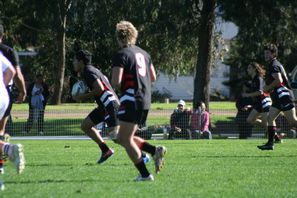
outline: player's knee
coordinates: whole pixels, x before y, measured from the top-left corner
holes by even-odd
[[[118,133],[116,140],[117,143],[126,148],[130,143],[129,139],[126,137],[124,137],[119,134]]]
[[[86,133],[89,131],[90,127],[86,124],[84,123],[86,122],[82,122],[80,127],[82,131],[84,131]]]

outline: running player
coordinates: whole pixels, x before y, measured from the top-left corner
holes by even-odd
[[[11,64],[5,56],[0,51],[0,116],[1,122],[0,124],[3,124],[2,120],[3,120],[5,113],[5,112],[9,105],[9,95],[7,90],[6,87],[12,79],[15,74],[15,70]],[[17,171],[17,173],[21,173],[24,170],[25,166],[25,161],[23,152],[23,148],[21,144],[11,144],[7,143],[2,140],[0,140],[0,155],[3,156],[8,156],[9,160],[13,162],[16,167]]]
[[[19,64],[19,59],[17,54],[14,49],[8,46],[3,44],[2,41],[4,34],[4,30],[3,25],[0,24],[0,51],[10,62],[13,66],[16,72],[16,73],[14,77],[14,81],[18,89],[19,93],[16,103],[20,103],[24,101],[26,97],[26,89],[23,75],[22,74]],[[9,96],[10,97],[9,104],[3,117],[0,122],[0,140],[7,140],[9,136],[8,134],[5,134],[5,129],[12,107],[13,100],[12,95],[12,85],[13,81],[11,80],[7,85],[6,89],[7,88]],[[0,157],[0,174],[4,174],[4,161],[1,155]]]
[[[264,68],[259,64],[255,62],[251,62],[248,66],[247,70],[248,74],[252,79],[252,80],[249,93],[243,93],[242,96],[245,97],[249,97],[253,98],[254,104],[253,103],[253,108],[249,115],[247,119],[247,122],[253,125],[256,124],[262,126],[266,131],[267,125],[267,118],[270,106],[271,106],[271,100],[268,93],[263,92],[265,72],[266,72]]]
[[[266,84],[263,89],[263,92],[269,92],[272,100],[272,105],[269,110],[267,131],[268,133],[268,141],[265,145],[258,146],[259,149],[264,150],[274,150],[274,140],[276,129],[276,123],[275,121],[281,111],[292,126],[297,126],[297,121],[296,112],[291,91],[286,72],[281,64],[277,59],[278,50],[275,44],[268,44],[264,50],[264,55],[265,59],[269,64],[268,74],[266,78]]]
[[[109,129],[110,135],[112,139],[115,139],[118,129],[118,120],[116,116],[119,105],[119,101],[110,84],[107,78],[101,73],[102,72],[91,64],[92,57],[91,53],[85,50],[80,50],[75,56],[73,62],[74,70],[79,73],[80,73],[87,85],[90,90],[90,92],[83,94],[78,93],[72,98],[77,101],[84,100],[91,98],[94,98],[98,106],[84,119],[81,125],[81,129],[94,141],[96,142],[101,150],[102,154],[98,162],[100,164],[107,160],[111,156],[113,155],[114,151],[108,147],[100,134],[95,128],[96,125],[102,122],[106,122]]]
[[[158,174],[164,162],[164,156],[166,152],[166,148],[163,146],[153,146],[141,138],[135,136],[135,133],[139,126],[145,123],[151,103],[151,82],[156,80],[156,73],[149,54],[147,52],[135,45],[138,36],[138,32],[131,22],[125,21],[121,21],[116,26],[116,38],[121,49],[115,54],[113,58],[112,81],[112,85],[121,89],[121,96],[120,100],[121,104],[119,109],[118,116],[120,123],[119,133],[117,137],[117,142],[124,147],[128,155],[140,174],[134,181],[153,181],[154,179],[153,175],[149,173],[143,160],[141,154],[141,150],[150,153],[155,161],[155,166],[156,172]]]

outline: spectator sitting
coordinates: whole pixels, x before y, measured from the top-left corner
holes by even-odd
[[[185,137],[191,139],[191,133],[189,129],[189,123],[191,112],[185,108],[186,103],[182,100],[181,99],[178,103],[177,108],[176,108],[171,116],[170,120],[170,124],[171,128],[169,132],[169,136],[168,139],[172,139],[175,137]]]
[[[191,119],[191,129],[193,138],[210,139],[212,139],[212,135],[209,129],[210,118],[209,117],[209,113],[210,112],[206,111],[206,107],[204,102],[200,102],[199,104],[198,102],[198,107],[193,113]]]

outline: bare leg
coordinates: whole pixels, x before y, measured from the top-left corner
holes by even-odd
[[[135,164],[139,163],[142,159],[141,158],[141,152],[138,146],[134,140],[134,135],[138,127],[138,125],[136,124],[120,121],[120,125],[119,134],[118,133],[117,139],[118,143],[124,147],[128,155],[133,163]]]
[[[0,136],[3,136],[5,131],[5,127],[8,120],[9,116],[5,116],[7,117],[3,117],[0,121]]]
[[[95,125],[92,120],[88,117],[86,117],[83,121],[81,125],[81,129],[94,141],[99,145],[100,144],[104,142],[103,138],[102,137],[98,131],[94,127]]]
[[[296,112],[295,108],[293,108],[291,109],[283,112],[286,118],[290,124],[292,126],[296,127],[297,125],[297,121]]]

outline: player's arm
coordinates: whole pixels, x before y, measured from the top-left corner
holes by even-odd
[[[26,88],[24,78],[23,76],[19,65],[18,64],[15,68],[16,74],[14,77],[14,81],[18,89],[19,93],[18,98],[17,96],[17,101],[15,102],[19,103],[23,102],[25,100],[26,96]]]
[[[118,87],[119,89],[122,81],[122,77],[124,69],[121,67],[113,67],[112,72],[112,76],[111,83],[113,87],[117,89]]]
[[[273,73],[272,75],[274,79],[272,83],[268,85],[264,86],[263,90],[264,92],[268,92],[270,91],[281,83],[283,82],[283,80],[281,74],[282,73],[277,72],[279,73]]]
[[[153,64],[151,64],[150,68],[150,72],[151,80],[152,82],[156,81],[156,72]]]
[[[12,65],[8,66],[3,72],[3,79],[5,86],[8,86],[9,83],[13,78],[16,72],[15,71],[15,70]]]

